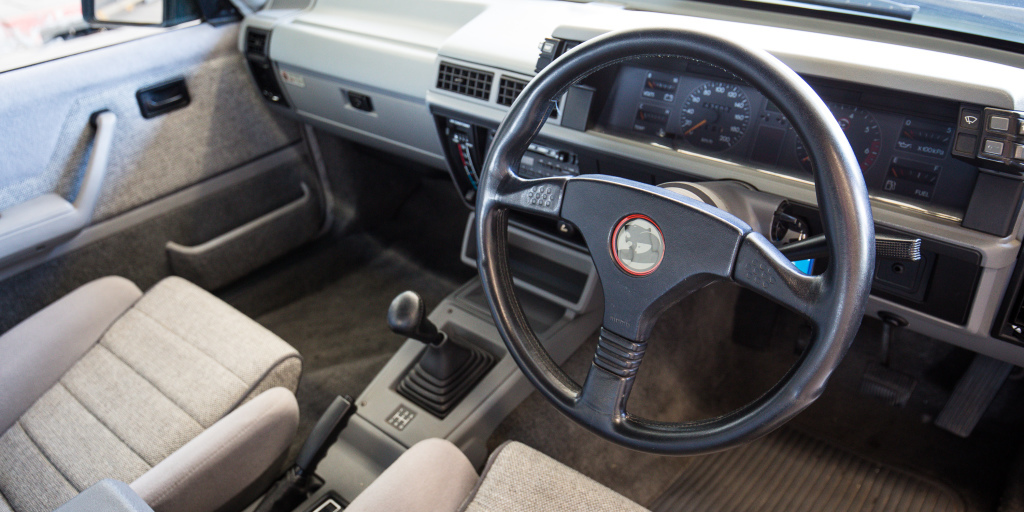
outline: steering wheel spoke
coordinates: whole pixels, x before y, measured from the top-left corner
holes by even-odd
[[[595,363],[590,368],[573,409],[591,426],[603,430],[611,430],[613,424],[623,421],[627,416],[626,407],[636,375],[626,377],[608,371]]]
[[[734,271],[733,280],[741,285],[762,295],[808,318],[818,327],[825,321],[827,316],[833,313],[829,303],[824,300],[828,295],[826,288],[827,278],[823,276],[811,276],[803,273],[764,237],[757,233],[750,233],[743,241],[740,247]]]
[[[559,217],[565,188],[571,177],[567,176],[561,176],[530,179],[522,179],[509,172],[498,187],[496,197],[498,205],[511,209],[540,215],[548,217]]]
[[[576,399],[574,407],[592,426],[608,430],[613,428],[613,424],[623,421],[627,416],[626,407],[634,382],[645,352],[647,343],[628,340],[602,327],[594,360],[582,388]]]

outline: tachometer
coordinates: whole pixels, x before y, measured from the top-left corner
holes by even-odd
[[[879,125],[871,114],[866,110],[853,106],[828,103],[829,107],[845,134],[859,162],[862,172],[866,172],[876,161],[881,147],[881,135]],[[797,157],[804,169],[811,173],[811,164],[810,159],[799,137],[796,138],[796,151]]]
[[[682,137],[691,144],[699,148],[711,151],[722,151],[731,147],[741,139],[747,129],[750,118],[750,102],[745,94],[738,86],[717,82],[707,82],[694,90],[687,96],[681,112],[680,131]]]

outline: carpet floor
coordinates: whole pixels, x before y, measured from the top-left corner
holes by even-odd
[[[305,439],[319,417],[336,396],[347,394],[356,398],[406,339],[391,332],[386,325],[386,313],[391,300],[402,291],[414,290],[422,296],[429,309],[457,287],[456,283],[425,269],[398,250],[387,249],[361,266],[354,268],[323,288],[286,305],[258,316],[257,321],[294,346],[303,357],[303,373],[296,395],[300,408],[300,424],[296,445]]]
[[[891,476],[879,481],[887,493],[908,498],[936,498],[928,502],[955,510],[995,510],[1007,485],[1013,483],[1012,466],[1020,444],[1019,430],[1024,423],[1020,408],[1015,406],[1024,392],[1021,381],[1008,380],[971,437],[963,440],[931,424],[974,354],[913,333],[900,333],[894,341],[891,367],[918,380],[908,405],[894,408],[860,392],[864,370],[878,365],[880,323],[867,319],[848,355],[832,377],[823,396],[787,426],[799,438],[769,437],[726,453],[692,457],[668,457],[636,452],[613,444],[589,432],[562,415],[537,393],[533,393],[497,427],[487,445],[492,449],[507,440],[517,440],[535,448],[645,506],[662,505],[661,510],[771,510],[760,506],[737,506],[730,496],[760,487],[762,499],[777,499],[773,481],[762,473],[740,478],[721,469],[736,456],[746,461],[775,452],[785,464],[814,469],[822,453],[852,472],[846,473],[853,481],[877,470]],[[715,285],[690,296],[664,314],[655,328],[628,405],[629,412],[652,420],[678,422],[706,419],[731,411],[761,396],[788,371],[809,339],[809,331],[799,318],[731,285]],[[837,510],[882,510],[879,496],[856,494],[856,489],[837,483],[836,494],[851,497],[836,504]],[[596,334],[562,366],[580,383],[593,359]],[[715,470],[716,497],[709,507],[686,508],[710,490],[692,487],[693,477]],[[802,510],[797,502],[784,502],[779,510]]]

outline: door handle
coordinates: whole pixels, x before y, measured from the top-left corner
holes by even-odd
[[[95,128],[93,147],[79,191],[74,202],[75,209],[83,218],[84,223],[83,227],[91,222],[102,190],[102,185],[107,171],[117,118],[113,112],[107,111],[99,111],[91,116],[91,123]]]
[[[168,98],[162,100],[156,101],[150,98],[145,98],[146,105],[151,109],[158,109],[182,100],[184,96],[183,92]]]
[[[164,82],[143,88],[135,92],[141,115],[147,119],[187,106],[190,102],[190,97],[184,77],[180,77]]]

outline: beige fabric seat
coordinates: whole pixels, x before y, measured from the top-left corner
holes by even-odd
[[[166,278],[144,294],[128,280],[111,276],[86,284],[0,336],[0,501],[0,511],[51,511],[105,477],[127,482],[156,512],[211,511],[228,502],[275,463],[293,440],[298,422],[298,408],[294,395],[301,370],[301,358],[290,345],[207,292],[180,278]]]
[[[580,473],[521,443],[507,442],[494,451],[479,479],[470,462],[456,446],[446,440],[430,439],[416,444],[400,457],[347,507],[345,512],[380,512],[394,510],[406,512],[530,512],[544,511],[577,512],[647,512],[644,508]]]

